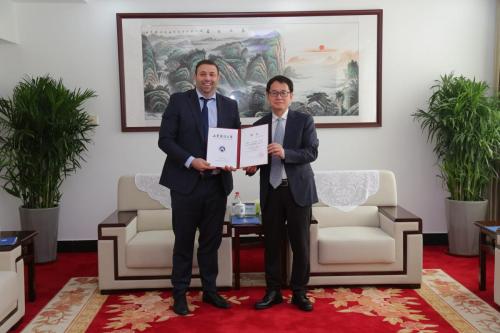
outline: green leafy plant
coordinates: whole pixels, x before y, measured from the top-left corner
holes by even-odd
[[[432,93],[427,111],[420,109],[412,115],[419,122],[423,131],[428,130],[428,140],[435,142],[434,151],[437,155],[442,177],[450,194],[450,199],[464,201],[483,201],[486,184],[494,177],[497,176],[494,165],[500,154],[500,120],[499,97],[487,97],[488,87],[487,82],[468,79],[462,76],[456,76],[452,73],[441,77],[432,88]]]
[[[96,96],[94,91],[77,89],[73,91],[68,90],[63,84],[62,80],[57,81],[47,75],[42,77],[27,77],[17,85],[14,89],[12,98],[0,98],[0,179],[3,179],[2,186],[8,193],[22,200],[24,208],[48,208],[57,206],[61,198],[60,188],[65,177],[74,172],[80,167],[94,126],[88,114],[83,110],[82,105],[87,99]]]

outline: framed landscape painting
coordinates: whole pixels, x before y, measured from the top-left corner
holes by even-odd
[[[205,59],[211,59],[218,65],[220,72],[218,92],[236,100],[243,125],[249,125],[270,111],[266,98],[265,86],[268,80],[276,75],[285,75],[294,82],[293,100],[290,109],[311,114],[314,118],[317,127],[381,127],[382,10],[365,10],[296,12],[208,13],[117,13],[117,22],[122,131],[158,131],[162,115],[172,94],[194,88],[194,73],[196,62]]]

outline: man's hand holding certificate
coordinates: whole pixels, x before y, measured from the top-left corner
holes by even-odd
[[[268,125],[261,125],[245,128],[240,130],[236,129],[213,128],[209,128],[207,150],[207,160],[211,166],[220,167],[230,166],[236,168],[266,164],[268,163],[268,152],[267,150],[269,130]]]

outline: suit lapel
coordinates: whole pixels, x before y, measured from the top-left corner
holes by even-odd
[[[267,119],[264,119],[264,123],[267,124],[268,124],[268,144],[269,144],[273,142],[272,131],[272,112],[267,116]],[[271,157],[268,153],[268,162],[267,166],[270,166],[271,161]]]
[[[289,110],[287,117],[285,129],[285,133],[283,141],[283,148],[290,148],[291,146],[291,142],[293,135],[296,131],[294,130],[295,124],[295,114],[293,111]]]
[[[216,95],[216,99],[217,117],[217,127],[223,128],[228,126],[224,126],[224,116],[222,99],[218,93]]]
[[[264,124],[268,124],[268,144],[272,143],[273,142],[272,131],[272,112],[271,112],[262,119],[262,121],[261,125]]]
[[[203,132],[203,126],[201,116],[201,111],[197,93],[195,89],[188,91],[188,99],[190,102],[190,110],[201,138],[202,138],[202,141],[205,141],[204,133]]]

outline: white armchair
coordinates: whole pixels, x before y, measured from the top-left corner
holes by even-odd
[[[397,197],[395,176],[391,171],[380,170],[379,174],[379,184],[378,191],[367,198],[366,202],[350,211],[344,211],[320,204],[312,208],[313,219],[310,229],[310,278],[309,285],[353,285],[396,284],[414,288],[418,288],[421,283],[423,245],[422,240],[422,222],[420,218],[410,213],[397,205]]]
[[[0,247],[0,292],[1,296],[0,307],[0,333],[7,332],[17,323],[21,320],[25,313],[24,269],[24,262],[22,258],[22,252],[21,245],[19,244],[16,246],[10,246]]]
[[[172,258],[174,239],[171,220],[171,210],[164,207],[158,201],[151,199],[147,193],[139,190],[136,186],[134,176],[123,176],[119,178],[118,189],[118,209],[98,226],[98,263],[99,285],[102,294],[114,290],[136,289],[171,288]],[[225,224],[225,232],[218,252],[219,274],[216,282],[218,286],[232,286],[232,250],[229,226]],[[192,286],[201,286],[201,282],[196,255],[193,255],[193,261]],[[195,244],[195,254],[197,250],[197,244]]]

